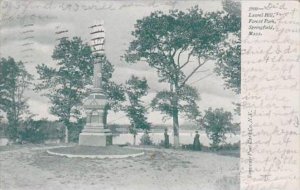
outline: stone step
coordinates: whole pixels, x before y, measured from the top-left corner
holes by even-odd
[[[107,130],[111,130],[106,128],[105,128],[97,126],[98,127],[92,126],[85,126],[84,129],[94,129]]]
[[[99,124],[95,125],[97,124],[93,125],[89,124],[90,125],[85,125],[85,129],[87,127],[100,128],[104,128],[104,125]]]
[[[102,129],[94,129],[86,128],[82,130],[82,132],[95,133],[112,133],[108,130]]]
[[[86,128],[91,129],[105,129],[105,128],[97,126],[85,126],[84,129],[88,129]]]

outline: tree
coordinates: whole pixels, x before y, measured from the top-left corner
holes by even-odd
[[[130,79],[126,81],[125,85],[125,91],[127,95],[129,101],[129,105],[125,106],[124,109],[125,112],[130,121],[130,126],[129,130],[132,135],[133,133],[134,139],[134,146],[136,142],[136,136],[138,128],[139,129],[149,130],[150,129],[150,125],[147,121],[147,119],[146,115],[147,111],[145,107],[142,104],[141,98],[146,95],[149,88],[147,82],[146,78],[140,79],[137,77],[132,75]]]
[[[151,105],[154,110],[159,111],[160,111],[168,117],[172,117],[173,115],[173,107],[174,103],[171,101],[175,99],[174,98],[174,97],[178,97],[177,102],[178,100],[178,110],[181,110],[185,117],[186,118],[197,123],[198,123],[201,116],[197,103],[198,100],[200,100],[199,94],[197,90],[193,87],[188,85],[186,85],[176,94],[171,91],[164,91],[158,92],[153,100],[152,99]]]
[[[223,21],[223,33],[227,36],[225,40],[221,43],[217,56],[217,60],[215,70],[216,73],[224,79],[224,84],[226,88],[233,90],[236,94],[240,94],[241,90],[241,3],[237,1],[229,0],[224,0],[223,3],[223,8],[225,11],[225,15]],[[240,102],[236,103],[232,103],[236,106],[235,111],[240,116]]]
[[[20,124],[22,114],[28,113],[27,98],[24,97],[24,91],[28,88],[31,83],[30,81],[33,79],[33,76],[27,72],[22,62],[16,62],[13,58],[9,57],[6,59],[1,57],[0,66],[0,110],[7,114],[6,115],[8,120],[8,136],[12,139],[17,139],[18,135],[17,129]]]
[[[105,94],[108,101],[104,108],[104,113],[103,117],[104,125],[105,127],[107,125],[107,121],[108,111],[111,110],[116,111],[121,110],[122,106],[120,104],[126,100],[124,87],[121,85],[116,84],[115,82],[111,81],[112,75],[114,71],[114,67],[113,66],[106,57],[107,56],[103,56],[102,59],[102,85],[104,93]]]
[[[59,44],[55,49],[53,53],[52,58],[58,62],[57,67],[53,68],[47,66],[43,64],[38,66],[37,69],[40,76],[41,83],[36,86],[36,90],[49,90],[45,94],[50,100],[52,104],[50,111],[54,115],[58,116],[60,121],[66,126],[66,143],[68,140],[68,130],[72,128],[71,118],[78,120],[81,115],[80,109],[82,104],[83,99],[87,96],[89,90],[86,86],[92,84],[93,66],[94,60],[95,58],[89,45],[82,42],[80,38],[74,37],[72,40],[62,39]],[[104,125],[106,125],[108,110],[112,109],[117,110],[119,106],[119,102],[125,101],[124,91],[121,86],[116,84],[110,80],[114,70],[113,66],[105,56],[101,56],[102,70],[102,84],[104,93],[109,100],[104,109]]]
[[[215,72],[224,79],[225,87],[229,89],[232,89],[235,93],[239,94],[241,89],[241,6],[240,2],[229,0],[225,0],[227,1],[223,1],[223,8],[225,11],[225,15],[223,19],[223,32],[228,37],[220,45],[219,51],[217,55],[217,62]]]
[[[172,106],[167,108],[169,113],[173,119],[174,141],[175,148],[179,146],[179,112],[182,112],[179,104],[183,90],[192,76],[205,64],[210,60],[213,60],[216,53],[217,46],[224,37],[225,34],[222,31],[221,12],[205,13],[196,6],[185,12],[174,10],[169,11],[169,15],[159,11],[153,13],[149,16],[137,21],[135,25],[135,29],[132,33],[135,39],[130,44],[125,56],[126,62],[139,62],[144,61],[157,70],[160,82],[166,82],[170,84],[170,89],[159,93],[156,98],[162,97],[169,100]],[[187,69],[193,67],[188,74]]]
[[[47,90],[44,95],[47,96],[52,104],[49,111],[54,115],[58,117],[61,122],[65,125],[66,133],[66,142],[68,142],[68,131],[71,127],[71,119],[77,119],[81,116],[80,108],[82,101],[87,95],[87,90],[86,85],[91,84],[91,77],[93,73],[93,57],[91,49],[87,44],[83,43],[81,39],[77,37],[75,37],[70,40],[63,38],[55,48],[51,57],[57,62],[57,67],[49,67],[44,64],[37,66],[37,71],[39,75],[39,79],[41,82],[37,84],[35,89],[39,91],[43,90]]]
[[[233,127],[232,120],[232,116],[231,112],[225,111],[222,109],[224,108],[212,110],[212,108],[209,108],[209,109],[205,111],[205,114],[203,118],[203,124],[205,128],[206,133],[208,137],[212,142],[211,145],[213,148],[217,148],[221,142],[225,142],[226,138],[226,133],[231,132],[232,132]]]

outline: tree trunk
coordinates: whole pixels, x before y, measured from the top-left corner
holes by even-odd
[[[175,148],[179,148],[180,144],[179,139],[179,122],[178,113],[178,109],[176,108],[172,108],[174,109],[173,112],[173,125],[174,141],[174,146]]]
[[[173,124],[174,142],[174,148],[178,148],[180,147],[179,134],[179,117],[178,102],[178,98],[176,94],[175,97],[172,98],[171,102],[173,110],[172,112],[173,112],[172,116],[173,120]],[[175,83],[174,88],[172,84],[171,83],[170,87],[171,92],[177,93],[178,85],[176,81],[173,83]]]
[[[12,106],[13,104],[12,113],[12,120],[8,120],[10,124],[9,126],[11,127],[10,134],[13,140],[16,140],[18,137],[17,130],[18,126],[17,115],[17,106],[15,94],[16,92],[16,88],[14,84],[14,90],[12,92]]]
[[[65,130],[65,143],[69,143],[69,127],[70,125],[69,118],[66,119],[62,122],[64,126]]]
[[[69,143],[69,133],[68,128],[65,124],[65,143]]]
[[[133,135],[134,139],[133,145],[135,146],[136,144],[136,134]]]

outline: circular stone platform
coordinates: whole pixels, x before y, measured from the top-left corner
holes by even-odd
[[[99,147],[87,146],[75,146],[71,147],[66,147],[56,148],[49,150],[47,150],[47,153],[51,155],[64,156],[70,158],[102,158],[100,159],[109,158],[120,158],[135,157],[139,156],[144,155],[143,151],[139,150],[124,148],[116,146]]]

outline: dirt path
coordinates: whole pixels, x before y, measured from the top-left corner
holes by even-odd
[[[33,154],[37,152],[27,149],[21,149],[23,150],[0,152],[0,160],[1,164],[0,169],[0,189],[22,189],[26,190],[33,189],[62,189],[63,187],[58,181],[54,180],[49,180],[56,177],[51,173],[40,169],[36,167],[31,166]]]
[[[13,189],[43,190],[78,189],[86,190],[90,189],[113,190],[176,190],[195,190],[239,190],[238,158],[217,155],[208,153],[166,150],[147,151],[144,156],[134,158],[118,159],[91,159],[67,158],[48,155],[43,148],[22,148],[14,151],[6,151],[0,152],[0,160],[1,164],[0,171],[0,189],[6,190]]]

